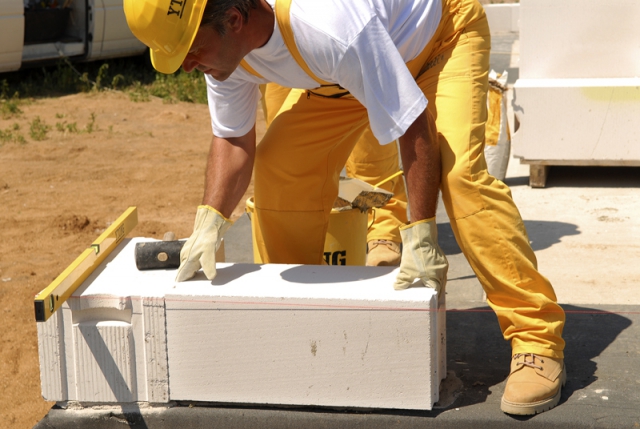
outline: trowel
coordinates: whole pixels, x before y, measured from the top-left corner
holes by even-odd
[[[372,208],[379,208],[385,205],[394,194],[378,187],[402,174],[404,171],[399,171],[391,176],[383,180],[375,185],[371,185],[361,180],[354,178],[344,177],[340,177],[338,197],[333,209],[341,210],[342,209],[357,208],[364,212]]]

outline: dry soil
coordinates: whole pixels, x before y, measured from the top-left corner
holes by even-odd
[[[112,222],[129,206],[138,206],[139,224],[130,235],[161,238],[166,231],[173,231],[181,238],[191,233],[196,207],[202,198],[205,164],[211,135],[207,106],[187,103],[167,104],[158,98],[147,102],[131,102],[126,94],[115,92],[102,92],[36,100],[20,106],[22,113],[9,118],[0,118],[0,130],[6,131],[18,124],[20,129],[13,133],[23,135],[25,142],[0,142],[0,340],[0,428],[31,428],[47,413],[53,403],[44,401],[41,396],[36,329],[33,298],[59,274]],[[37,141],[29,136],[30,125],[37,116],[50,127],[45,140]],[[244,208],[242,202],[234,213],[238,217]],[[264,129],[259,123],[258,134]],[[246,196],[253,192],[250,186]]]

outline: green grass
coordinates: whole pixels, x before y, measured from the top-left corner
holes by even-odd
[[[19,107],[20,101],[18,92],[11,92],[11,88],[6,80],[2,80],[0,83],[0,117],[3,119],[8,119],[14,116],[16,116],[22,113],[21,109]]]
[[[166,75],[156,72],[150,64],[147,54],[140,56],[85,63],[72,64],[67,60],[62,60],[53,66],[35,68],[0,74],[0,113],[4,119],[21,114],[19,106],[25,99],[58,96],[86,92],[116,90],[129,94],[130,99],[137,102],[149,101],[152,96],[159,97],[168,103],[178,102],[207,103],[206,86],[202,72],[185,73],[181,70],[171,75]]]
[[[4,119],[8,119],[12,117],[17,116],[22,113],[21,109],[19,108],[20,100],[14,98],[4,100],[6,99],[0,99],[0,116]]]
[[[44,122],[39,116],[36,116],[30,124],[30,136],[33,140],[37,141],[41,141],[47,139],[47,134],[51,127]]]
[[[95,112],[91,112],[89,121],[83,130],[79,130],[76,122],[68,123],[65,121],[60,122],[56,122],[55,128],[58,132],[65,133],[70,133],[74,134],[83,133],[91,133],[99,130],[98,126],[95,124],[96,116]],[[45,125],[45,134],[51,128]],[[112,129],[110,125],[110,132],[112,132]],[[39,120],[38,116],[35,120]],[[58,117],[59,115],[55,115]],[[63,115],[59,116],[62,117]]]
[[[20,125],[15,122],[12,126],[4,130],[0,129],[0,147],[5,143],[9,142],[13,142],[21,144],[26,144],[26,141],[20,132]]]
[[[77,124],[76,122],[70,123],[68,123],[65,121],[61,122],[57,122],[55,125],[57,131],[64,133],[64,132],[73,133],[78,133]]]
[[[95,130],[97,130],[97,126],[95,124],[96,114],[93,112],[91,112],[90,118],[90,122],[86,125],[85,130],[87,133],[91,133]]]

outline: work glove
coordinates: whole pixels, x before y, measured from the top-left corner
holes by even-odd
[[[423,220],[401,227],[400,232],[402,238],[403,248],[399,272],[393,289],[402,290],[411,287],[417,279],[421,280],[422,285],[435,289],[438,293],[445,287],[448,268],[448,262],[437,242],[437,228],[435,218]]]
[[[201,267],[206,277],[211,281],[216,275],[216,264],[215,255],[221,241],[223,235],[233,223],[216,210],[208,205],[202,205],[198,207],[195,221],[194,230],[191,236],[186,242],[183,247],[180,254],[180,265],[176,277],[176,282],[181,282],[192,278]]]

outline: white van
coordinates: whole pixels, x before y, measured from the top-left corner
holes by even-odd
[[[147,49],[129,30],[123,10],[123,0],[0,0],[0,72],[14,71],[23,67],[67,56],[71,61],[86,61],[142,54]]]

